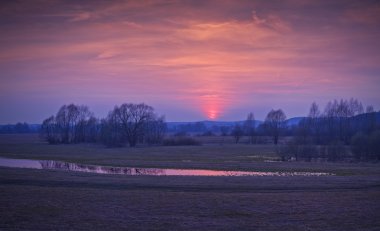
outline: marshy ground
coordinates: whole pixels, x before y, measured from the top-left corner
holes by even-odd
[[[273,145],[208,145],[189,147],[149,147],[108,149],[98,145],[48,145],[33,135],[2,135],[0,141],[0,156],[4,157],[47,160],[59,160],[78,163],[121,166],[171,168],[189,168],[255,171],[309,171],[334,173],[336,176],[247,177],[141,176],[108,175],[50,170],[43,170],[10,168],[0,167],[0,229],[9,230],[106,230],[252,230],[380,230],[380,165],[375,163],[319,163],[297,162],[264,162],[277,159]]]

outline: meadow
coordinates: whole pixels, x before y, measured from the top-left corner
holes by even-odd
[[[128,148],[106,148],[100,145],[90,144],[49,145],[34,135],[0,135],[0,157],[46,160],[60,160],[68,162],[116,166],[227,170],[262,171],[305,171],[328,172],[336,175],[331,176],[253,177],[141,176],[104,175],[53,170],[41,170],[0,167],[0,230],[10,230],[106,230],[244,230],[380,230],[380,163],[354,163],[280,162],[274,145],[254,145],[212,142],[199,146],[182,146],[170,147],[160,146]]]

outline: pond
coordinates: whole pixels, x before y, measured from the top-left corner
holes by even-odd
[[[241,171],[225,171],[215,170],[193,169],[172,169],[150,168],[122,167],[103,166],[72,163],[50,160],[38,160],[16,159],[4,158],[0,157],[0,167],[28,168],[37,169],[47,169],[71,171],[104,174],[136,175],[166,176],[319,176],[334,175],[330,173],[316,172],[263,172]]]

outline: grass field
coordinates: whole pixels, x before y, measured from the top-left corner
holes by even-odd
[[[318,163],[296,162],[264,162],[277,158],[274,146],[264,145],[206,145],[190,147],[149,147],[109,149],[98,145],[48,145],[33,135],[0,135],[0,156],[15,158],[60,160],[82,163],[120,166],[194,168],[263,171],[269,170],[286,171],[321,171],[335,173],[337,176],[309,177],[174,177],[103,175],[73,172],[9,168],[0,168],[0,230],[177,230],[380,230],[380,165],[376,163]]]

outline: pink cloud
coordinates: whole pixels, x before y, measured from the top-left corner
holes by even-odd
[[[283,2],[276,6],[262,1],[203,1],[198,3],[178,1],[129,1],[123,2],[73,4],[61,2],[51,3],[41,9],[26,3],[8,5],[5,17],[10,23],[0,25],[4,35],[0,38],[0,67],[4,73],[1,77],[1,97],[15,96],[11,88],[45,97],[52,94],[61,99],[79,99],[96,105],[98,100],[111,105],[123,101],[145,101],[163,108],[179,108],[183,111],[190,110],[195,114],[203,113],[204,118],[216,117],[229,119],[228,112],[238,107],[261,105],[260,101],[270,104],[297,102],[302,106],[308,107],[309,103],[319,98],[349,95],[370,100],[380,96],[374,88],[380,87],[378,78],[380,57],[378,53],[380,33],[371,26],[379,24],[376,14],[376,8],[364,3],[360,13],[348,7],[337,10],[321,7],[324,3],[309,2],[300,5],[297,1]],[[365,28],[351,26],[360,23],[369,22]],[[179,119],[180,115],[167,115],[168,119]],[[25,15],[20,18],[19,11]],[[322,12],[327,17],[321,18]]]

